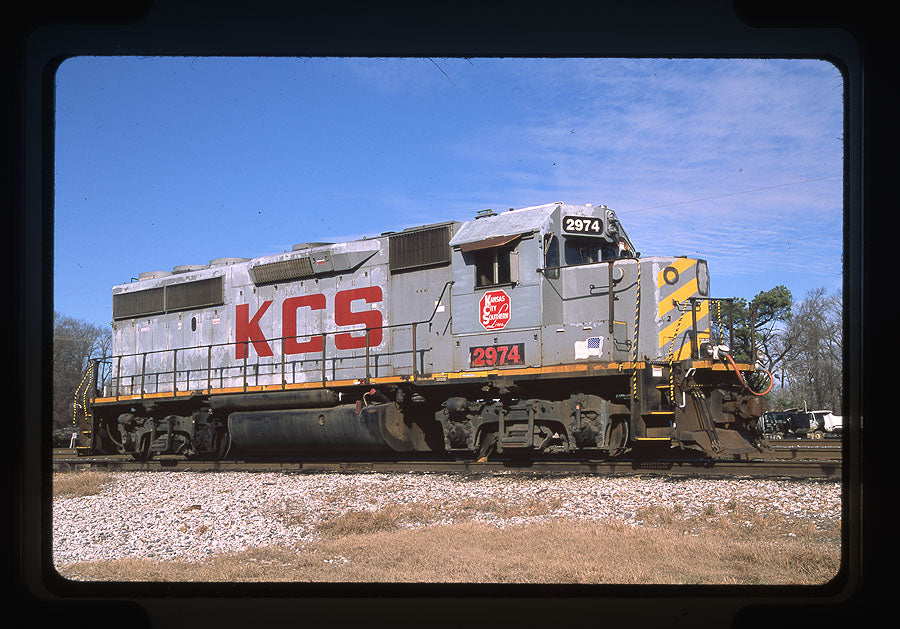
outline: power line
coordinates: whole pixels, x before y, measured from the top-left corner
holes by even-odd
[[[774,189],[833,178],[841,176],[839,175],[828,176],[798,181],[753,189],[701,198],[649,207],[630,210],[617,211],[617,214],[623,214],[656,209],[697,202],[716,199],[750,193]]]
[[[824,240],[843,236],[843,232],[830,232],[823,234],[812,234],[793,236],[784,236],[783,239],[775,240],[768,240],[757,243],[743,243],[741,242],[728,244],[728,252],[749,249],[755,249],[780,245],[786,240],[786,245],[789,249],[793,242],[807,240],[817,238]]]

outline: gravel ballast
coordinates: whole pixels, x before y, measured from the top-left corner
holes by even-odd
[[[448,474],[317,474],[229,472],[132,472],[111,475],[112,481],[96,495],[80,497],[58,497],[53,500],[52,531],[54,565],[61,566],[75,562],[135,558],[187,561],[198,561],[215,554],[240,551],[253,547],[275,545],[299,546],[319,539],[321,523],[352,511],[463,503],[483,507],[467,512],[466,519],[480,521],[499,527],[543,521],[551,518],[609,520],[635,526],[644,525],[639,512],[648,508],[677,508],[684,517],[721,512],[735,504],[746,505],[759,515],[776,514],[801,523],[823,524],[841,519],[841,491],[839,482],[743,479],[681,479],[579,476],[573,477],[463,476]],[[491,504],[525,504],[530,502],[544,505],[532,516],[526,510],[490,509]],[[430,520],[402,524],[411,527],[454,523],[451,515]]]

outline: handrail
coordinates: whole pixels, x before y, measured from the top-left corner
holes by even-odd
[[[614,272],[615,263],[625,260],[632,260],[639,261],[639,258],[623,257],[618,257],[592,262],[579,263],[550,267],[540,267],[536,269],[536,273],[542,273],[548,271],[579,267],[594,266],[605,264],[608,268],[608,325],[610,335],[614,334],[615,303]],[[592,283],[590,289],[592,292],[595,287]]]
[[[220,378],[224,378],[223,372],[227,370],[241,369],[242,389],[247,390],[248,362],[250,340],[206,344],[193,347],[173,348],[106,356],[101,360],[117,360],[116,376],[112,379],[116,398],[119,398],[123,379],[130,379],[133,393],[136,374],[121,375],[122,359],[141,357],[140,383],[140,396],[142,400],[146,394],[146,380],[148,376],[156,376],[156,390],[159,391],[159,374],[172,373],[172,393],[177,392],[177,365],[178,351],[187,352],[193,350],[207,349],[206,366],[207,376],[206,381],[207,389],[212,389],[212,350],[216,347],[244,346],[243,359],[241,365],[227,364],[216,367],[220,372]],[[372,331],[398,328],[411,327],[412,337],[412,376],[414,380],[418,377],[416,333],[419,325],[432,323],[448,289],[455,282],[451,280],[446,282],[429,318],[418,321],[369,327],[365,326],[365,381],[367,385],[371,378],[370,356],[372,347],[370,337]],[[348,333],[347,329],[286,336],[270,339],[273,343],[282,342],[281,361],[281,387],[286,388],[284,343],[288,340],[309,339],[315,337],[322,337],[321,373],[322,387],[327,384],[327,338],[332,335]],[[173,365],[171,370],[147,373],[147,355],[169,354],[173,354]],[[185,368],[188,390],[190,390],[190,373],[193,368]],[[258,362],[253,366],[257,367],[256,375],[258,383],[260,373],[259,366],[267,364]],[[362,332],[362,328],[349,332]]]
[[[687,299],[691,303],[692,321],[691,350],[691,357],[696,359],[699,358],[699,348],[697,342],[698,335],[696,311],[697,312],[696,304],[703,301],[714,302],[724,302],[728,304],[729,310],[729,347],[734,349],[734,319],[733,314],[734,298],[723,298],[701,297],[693,296]],[[751,317],[751,338],[754,338],[754,329],[753,320]]]
[[[618,257],[595,261],[589,262],[574,263],[549,267],[538,267],[536,270],[537,273],[541,273],[545,271],[558,270],[579,267],[593,266],[603,264],[627,261],[631,260],[636,261],[641,261],[641,257],[629,256],[618,256]]]

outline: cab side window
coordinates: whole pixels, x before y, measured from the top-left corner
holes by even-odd
[[[592,239],[567,237],[565,240],[565,260],[567,265],[573,265],[596,262],[600,261],[600,244]]]
[[[559,243],[559,238],[554,234],[550,233],[544,235],[543,246],[544,244],[544,268],[549,270],[545,271],[546,277],[553,279],[558,279],[560,275],[560,271],[558,267],[560,266]]]
[[[509,247],[499,247],[472,252],[475,270],[475,288],[504,284],[509,284],[515,281],[513,265],[514,261],[513,249]]]

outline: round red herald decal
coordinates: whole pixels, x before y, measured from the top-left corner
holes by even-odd
[[[506,292],[502,290],[495,290],[484,293],[479,303],[479,320],[482,326],[487,330],[496,330],[504,328],[509,321],[511,314],[511,302],[510,298]]]

